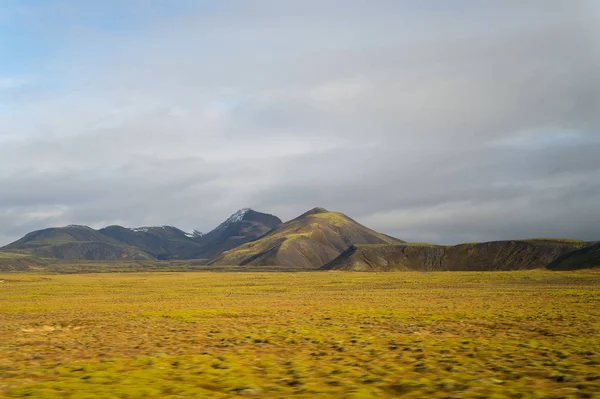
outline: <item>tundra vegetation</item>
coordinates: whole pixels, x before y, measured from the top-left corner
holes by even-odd
[[[0,273],[0,397],[65,398],[229,398],[241,396],[268,398],[395,398],[600,398],[600,274],[598,270],[555,272],[537,270],[508,272],[356,273],[330,272],[276,273],[195,273],[159,272],[149,273],[57,274]]]

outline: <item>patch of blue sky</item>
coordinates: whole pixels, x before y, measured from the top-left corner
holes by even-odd
[[[37,0],[15,1],[8,0],[0,6],[0,77],[19,76],[36,73],[45,73],[52,64],[52,60],[59,57],[73,42],[79,40],[74,32],[76,28],[110,32],[122,35],[152,28],[154,24],[160,21],[194,12],[211,12],[218,7],[219,2],[213,0],[207,1],[177,0],[131,0],[125,1],[117,0],[99,1],[85,0],[77,1]]]

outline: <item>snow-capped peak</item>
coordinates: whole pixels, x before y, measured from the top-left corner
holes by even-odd
[[[244,217],[250,210],[250,208],[244,208],[240,210],[239,210],[228,218],[225,223],[232,223],[236,222],[241,221]]]
[[[217,230],[225,228],[231,224],[243,220],[244,216],[252,209],[249,208],[244,208],[239,210],[233,214],[225,221],[216,228],[215,230]]]

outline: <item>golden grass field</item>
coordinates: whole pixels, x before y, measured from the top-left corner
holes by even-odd
[[[0,397],[65,398],[232,398],[236,397],[293,398],[600,398],[600,272],[528,272],[364,273],[316,272],[304,273],[142,273],[55,275],[29,274],[0,274]]]

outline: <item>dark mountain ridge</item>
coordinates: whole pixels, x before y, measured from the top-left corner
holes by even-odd
[[[154,226],[135,228],[132,229],[114,225],[99,230],[99,232],[116,240],[138,248],[147,253],[153,258],[161,260],[174,259],[186,259],[193,258],[202,249],[193,239],[195,235],[183,231],[173,226]]]
[[[412,243],[392,245],[354,245],[322,268],[324,270],[384,271],[414,270],[419,271],[477,271],[500,270],[519,270],[544,268],[563,255],[583,248],[589,244],[582,241],[562,239],[532,239],[528,240],[514,240],[477,243],[469,243],[452,246],[446,246],[423,243]]]
[[[552,262],[548,267],[550,270],[575,270],[600,267],[600,242],[598,243],[593,243],[588,246],[572,252],[564,254]]]

